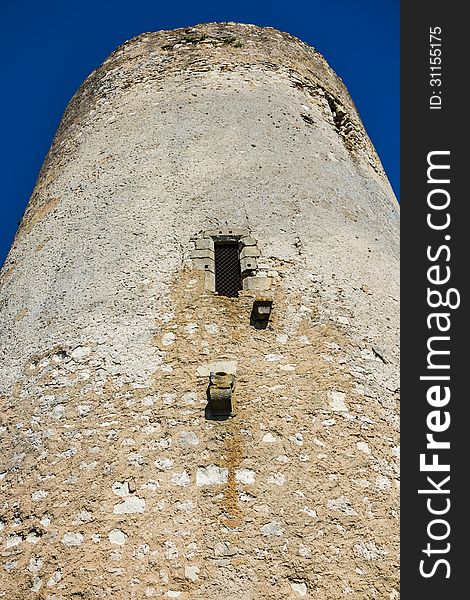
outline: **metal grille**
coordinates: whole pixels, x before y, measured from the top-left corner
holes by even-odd
[[[238,242],[215,242],[214,246],[215,258],[215,290],[220,294],[229,297],[237,297],[239,292],[242,288],[242,284],[238,245]]]

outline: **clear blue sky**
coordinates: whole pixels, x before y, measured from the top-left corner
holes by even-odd
[[[142,32],[176,28],[211,21],[236,21],[274,27],[297,36],[321,52],[348,87],[397,195],[399,191],[399,0],[347,0],[259,1],[233,0],[229,2],[206,0],[163,2],[156,0],[0,0],[0,43],[2,47],[2,70],[0,102],[0,114],[3,120],[0,164],[2,188],[0,199],[0,265],[3,263],[64,109],[83,80],[122,42]]]

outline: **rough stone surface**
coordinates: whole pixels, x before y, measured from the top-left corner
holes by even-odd
[[[0,277],[0,599],[168,598],[221,600],[383,598],[398,598],[398,208],[391,189],[344,85],[318,53],[290,35],[249,25],[211,24],[173,31],[143,34],[121,46],[83,84],[66,111]],[[258,271],[271,280],[272,318],[266,330],[249,325],[256,290],[246,290],[237,298],[226,298],[204,289],[204,273],[191,268],[192,239],[204,231],[226,227],[249,232],[259,249]],[[236,372],[232,417],[224,421],[205,420],[210,367],[222,364]]]

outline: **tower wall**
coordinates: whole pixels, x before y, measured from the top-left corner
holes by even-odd
[[[344,85],[318,53],[292,36],[267,28],[229,23],[143,34],[121,46],[84,83],[67,108],[4,267],[0,279],[1,517],[2,586],[7,598],[247,598],[398,598],[398,209],[391,188]],[[208,289],[205,271],[195,268],[195,241],[211,230],[241,230],[254,239],[261,254],[253,286],[234,298],[225,298]],[[234,372],[233,416],[223,422],[205,419],[209,372],[215,368]],[[272,319],[265,330],[249,324],[253,301],[261,295],[273,301]]]

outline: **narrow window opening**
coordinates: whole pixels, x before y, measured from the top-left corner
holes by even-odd
[[[240,290],[242,290],[242,281],[239,255],[238,242],[214,242],[214,249],[215,271],[215,291],[222,295],[229,297],[237,297]]]

